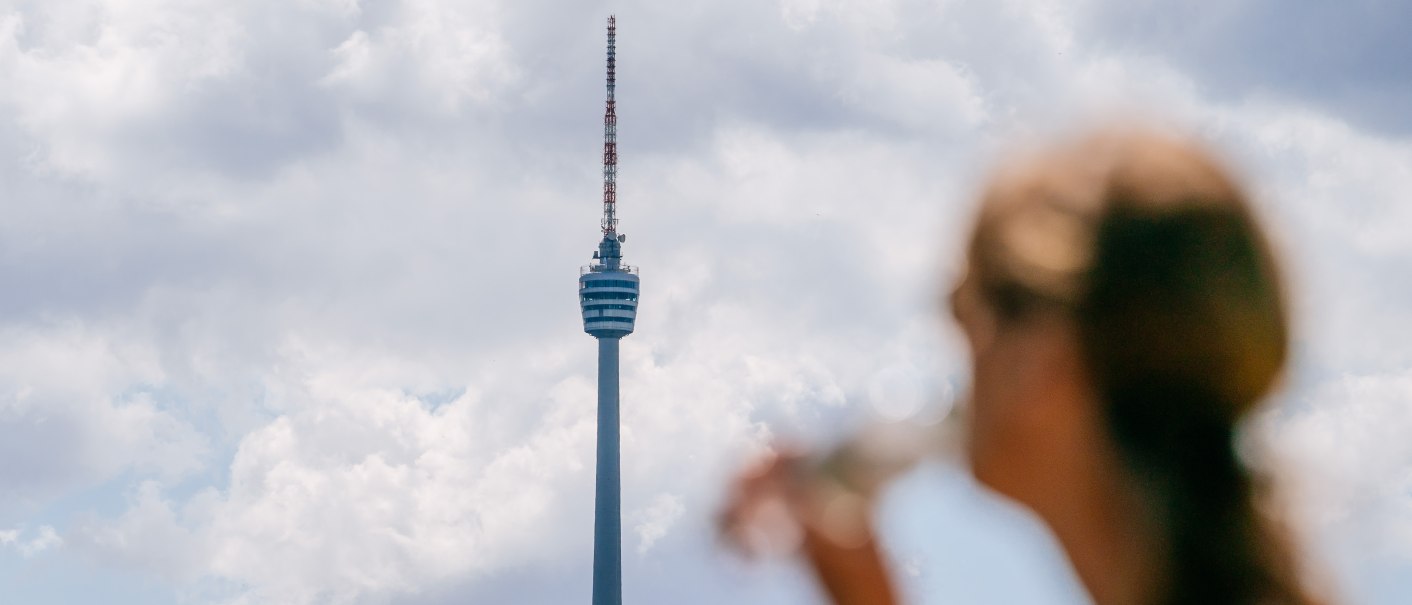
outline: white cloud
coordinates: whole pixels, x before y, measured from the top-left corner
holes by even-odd
[[[685,511],[684,505],[679,497],[668,494],[657,494],[643,509],[627,515],[636,520],[633,528],[638,538],[637,551],[638,555],[645,555],[660,540],[664,537]]]
[[[33,532],[27,532],[22,529],[0,530],[0,547],[13,547],[24,559],[29,559],[46,551],[63,545],[64,541],[57,533],[54,528],[48,525],[43,525]],[[27,539],[21,538],[25,534],[30,534],[34,537]]]
[[[189,423],[156,403],[152,394],[163,379],[161,367],[150,346],[71,325],[10,327],[0,329],[5,345],[0,347],[0,391],[7,394],[0,402],[0,431],[6,436],[0,443],[0,491],[15,502],[34,502],[90,482],[102,481],[129,470],[175,481],[205,467],[208,443]]]
[[[1405,438],[1412,429],[1412,370],[1397,373],[1366,375],[1345,375],[1320,384],[1305,397],[1305,408],[1271,420],[1271,440],[1299,471],[1291,476],[1303,514],[1313,516],[1325,532],[1342,534],[1349,539],[1412,561],[1412,475],[1412,442]]]
[[[528,602],[560,603],[587,585],[593,462],[593,343],[577,326],[573,274],[596,240],[602,8],[594,5],[301,2],[28,3],[0,10],[0,172],[8,191],[0,201],[0,275],[9,285],[0,312],[0,490],[25,497],[9,516],[42,515],[61,493],[120,491],[127,506],[49,531],[102,565],[157,576],[204,601],[311,603],[522,597]],[[1399,444],[1411,356],[1405,274],[1409,145],[1282,97],[1207,97],[1200,74],[1176,69],[1163,56],[1110,53],[1082,29],[1084,15],[1052,2],[744,2],[620,7],[621,212],[630,262],[643,266],[644,295],[638,333],[623,342],[624,501],[639,556],[625,561],[648,602],[687,592],[692,602],[779,602],[802,598],[794,583],[724,581],[704,534],[725,473],[776,436],[833,434],[863,412],[924,413],[920,400],[947,396],[965,369],[934,307],[964,238],[969,190],[999,142],[1120,107],[1150,107],[1209,135],[1248,167],[1289,241],[1301,311],[1300,369],[1308,374],[1275,437],[1318,455],[1308,463],[1320,517],[1333,532],[1359,520],[1392,529],[1385,563],[1405,566],[1407,452]],[[49,544],[11,529],[0,543]]]
[[[92,519],[69,532],[68,541],[74,549],[90,555],[103,563],[117,568],[134,570],[173,582],[190,582],[208,571],[211,546],[208,541],[185,526],[182,511],[173,510],[172,502],[163,498],[160,485],[153,481],[146,481],[137,486],[129,501],[130,506],[116,519]],[[213,495],[209,492],[203,492],[190,500],[185,507],[189,517],[209,506]]]
[[[504,41],[490,26],[498,20],[492,3],[453,6],[435,2],[406,2],[395,6],[396,17],[372,31],[356,30],[330,52],[338,62],[319,83],[335,88],[346,88],[355,102],[382,104],[390,103],[400,111],[420,109],[443,113],[455,113],[468,102],[485,102],[498,94],[515,79],[515,66],[509,62]]]

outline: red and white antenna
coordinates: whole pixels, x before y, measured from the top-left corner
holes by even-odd
[[[607,28],[607,55],[606,106],[604,120],[603,182],[604,212],[602,228],[604,235],[613,239],[616,235],[617,220],[615,215],[617,159],[615,97],[615,16],[609,16]]]
[[[617,17],[609,17],[609,99],[603,113],[603,235],[613,237],[617,235],[617,109],[613,105],[613,92],[617,62],[614,58],[614,40],[617,34]]]

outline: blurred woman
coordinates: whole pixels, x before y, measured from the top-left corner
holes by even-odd
[[[1286,534],[1261,510],[1262,482],[1237,456],[1235,438],[1240,422],[1258,407],[1282,374],[1288,347],[1286,308],[1276,262],[1244,193],[1213,156],[1186,140],[1149,132],[1116,131],[1097,134],[1003,167],[985,191],[968,251],[968,269],[948,301],[970,347],[973,374],[965,427],[965,451],[979,482],[1033,510],[1050,527],[1096,604],[1313,604],[1303,587]],[[886,564],[874,541],[869,515],[875,494],[898,465],[881,463],[855,443],[814,464],[805,455],[781,454],[743,474],[735,486],[722,520],[725,534],[749,549],[753,531],[786,525],[798,528],[803,552],[835,603],[896,603]]]

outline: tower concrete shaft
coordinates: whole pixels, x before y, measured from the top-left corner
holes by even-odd
[[[598,395],[595,518],[592,605],[620,605],[622,601],[621,554],[621,498],[619,435],[619,382],[618,361],[619,337],[603,337],[598,339]]]

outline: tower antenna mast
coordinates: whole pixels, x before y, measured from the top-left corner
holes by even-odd
[[[604,119],[603,182],[603,208],[602,228],[604,235],[611,238],[616,236],[617,220],[615,214],[616,194],[617,156],[615,95],[615,16],[609,16],[607,28],[607,54],[606,103]]]

